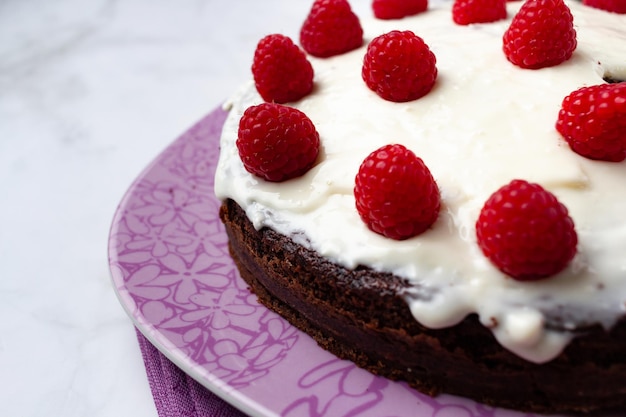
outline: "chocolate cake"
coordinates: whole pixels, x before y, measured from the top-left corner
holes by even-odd
[[[324,56],[305,55],[314,71],[313,86],[283,105],[298,111],[295,117],[318,130],[305,129],[320,153],[292,178],[276,180],[251,171],[238,142],[247,110],[269,101],[251,81],[227,103],[230,113],[223,130],[214,190],[223,203],[219,213],[228,233],[230,252],[242,276],[262,303],[314,338],[323,348],[378,375],[405,382],[427,395],[450,393],[500,407],[544,413],[626,412],[626,228],[622,220],[626,209],[626,162],[591,159],[573,150],[556,124],[566,96],[584,87],[609,85],[626,79],[626,16],[572,2],[564,2],[571,11],[577,37],[560,62],[541,69],[522,68],[502,51],[503,36],[522,4],[508,1],[506,17],[493,22],[465,25],[454,24],[450,2],[432,2],[426,10],[400,20],[360,17],[364,43]],[[520,178],[539,184],[567,208],[577,232],[576,250],[559,271],[527,281],[503,271],[481,248],[476,229],[481,208],[498,187]],[[355,178],[367,154],[389,143],[400,143],[415,151],[429,168],[442,197],[437,218],[425,231],[401,240],[385,236],[368,226],[355,205]],[[391,102],[368,85],[361,71],[368,45],[380,35],[397,29],[414,31],[428,44],[436,59],[436,81],[416,97]],[[618,119],[613,135],[626,138],[626,125]],[[614,101],[625,115],[621,86]],[[277,40],[292,49],[292,45],[281,37]],[[336,1],[319,0],[315,3],[331,4]],[[306,36],[311,34],[309,15]],[[305,61],[297,64],[309,71]]]
[[[474,313],[452,328],[430,329],[417,323],[400,295],[412,285],[393,274],[377,272],[365,267],[353,270],[341,267],[268,228],[255,229],[242,209],[232,200],[227,200],[221,207],[220,216],[226,226],[231,254],[243,278],[262,303],[314,338],[320,346],[374,373],[393,379],[406,381],[421,392],[431,395],[442,393],[455,394],[496,406],[538,412],[584,412],[626,409],[626,321],[624,317],[608,332],[598,325],[581,327],[574,330],[578,335],[556,359],[543,364],[536,364],[520,358],[501,346]],[[549,325],[557,329],[562,325],[557,312]]]

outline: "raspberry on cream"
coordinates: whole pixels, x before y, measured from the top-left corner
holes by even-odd
[[[573,13],[578,45],[569,60],[540,70],[524,69],[510,63],[502,50],[502,38],[521,2],[507,2],[508,18],[493,23],[462,26],[453,23],[449,4],[433,2],[427,11],[401,20],[360,19],[366,41],[393,30],[410,30],[425,40],[437,58],[438,79],[430,93],[418,99],[401,103],[385,101],[367,87],[360,76],[367,45],[324,59],[309,57],[315,71],[315,92],[290,105],[307,114],[320,134],[320,154],[314,167],[302,176],[279,184],[262,181],[245,170],[236,149],[237,125],[246,108],[264,102],[250,82],[226,104],[231,110],[222,134],[220,159],[214,187],[218,198],[236,200],[257,228],[269,227],[347,268],[363,265],[403,277],[415,284],[404,296],[416,320],[429,328],[450,327],[475,312],[503,346],[529,361],[543,363],[557,356],[572,338],[578,322],[597,322],[609,329],[626,308],[626,228],[622,223],[626,207],[626,164],[592,161],[573,152],[554,127],[562,101],[568,94],[583,86],[604,84],[604,77],[626,80],[626,15],[605,12],[573,2],[565,2]],[[492,193],[515,178],[539,184],[566,206],[578,231],[578,252],[564,270],[547,280],[520,283],[507,277],[484,256],[476,241],[475,224],[482,206]],[[360,164],[371,152],[390,143],[400,143],[415,152],[429,168],[441,192],[441,214],[429,230],[413,238],[397,241],[372,232],[361,220],[355,207],[354,180]]]
[[[363,31],[358,16],[354,14],[347,0],[315,0],[309,13],[301,28],[300,37],[300,43],[309,54],[319,57],[328,57],[344,53],[360,47],[363,42]]]

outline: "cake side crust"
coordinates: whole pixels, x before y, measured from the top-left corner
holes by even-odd
[[[228,233],[230,250],[242,276],[262,303],[314,338],[321,347],[374,373],[391,379],[407,381],[411,386],[428,395],[436,395],[443,392],[467,397],[486,404],[535,412],[558,412],[585,413],[601,410],[626,410],[626,323],[623,319],[609,334],[599,327],[588,329],[586,335],[577,338],[557,359],[542,365],[527,362],[501,347],[488,329],[481,325],[474,314],[457,325],[446,329],[428,329],[416,322],[399,294],[408,284],[398,277],[364,268],[351,271],[334,264],[270,229],[255,230],[243,211],[233,200],[228,200],[221,206],[220,215]]]

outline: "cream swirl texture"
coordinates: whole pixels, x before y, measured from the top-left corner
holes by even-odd
[[[572,58],[559,66],[535,70],[523,70],[508,62],[502,51],[502,36],[521,2],[508,2],[508,19],[496,23],[459,26],[452,23],[450,3],[432,3],[427,12],[403,20],[385,21],[361,16],[366,45],[343,55],[324,59],[309,58],[315,70],[314,93],[291,105],[306,113],[320,132],[321,152],[315,167],[300,178],[281,183],[269,183],[251,175],[243,168],[235,144],[239,119],[246,107],[263,102],[250,81],[227,104],[230,110],[221,139],[221,153],[215,180],[216,196],[236,200],[257,228],[269,227],[345,267],[365,265],[376,270],[392,272],[410,281],[414,288],[403,295],[417,321],[434,329],[453,325],[474,312],[504,347],[532,362],[546,362],[560,353],[580,326],[597,322],[609,329],[626,311],[626,179],[626,164],[587,160],[571,151],[554,127],[563,97],[583,86],[604,83],[603,78],[626,79],[626,16],[610,13],[569,2],[578,36],[578,46]],[[566,270],[544,281],[520,283],[505,276],[482,255],[475,238],[475,223],[482,205],[497,188],[517,178],[539,183],[568,207],[579,234],[578,253]],[[402,143],[421,157],[430,169],[442,194],[442,209],[438,220],[426,233],[405,241],[393,241],[371,232],[359,219],[353,195],[354,179],[361,161],[373,150],[390,143]],[[410,30],[424,39],[436,56],[439,75],[433,90],[425,97],[406,103],[387,102],[368,89],[360,76],[367,41],[394,29]]]

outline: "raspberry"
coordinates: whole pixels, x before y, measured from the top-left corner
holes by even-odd
[[[626,159],[626,82],[614,84],[603,84],[581,88],[569,94],[563,101],[556,125],[557,129],[576,153],[591,159],[619,162]]]
[[[300,31],[300,44],[309,54],[319,57],[328,57],[344,53],[360,47],[363,42],[363,31],[359,19],[352,11],[350,4],[345,0],[315,0],[309,13]]]
[[[495,192],[484,204],[476,224],[476,229],[478,244],[487,258],[503,272],[517,280],[524,281],[538,280],[559,273],[576,254],[577,235],[567,209],[554,195],[537,184],[529,183],[523,180],[514,180]]]
[[[467,25],[475,23],[485,23],[492,22],[504,19],[507,17],[506,0],[455,0],[452,9],[453,21],[460,25]]]
[[[432,88],[437,77],[436,57],[422,39],[410,31],[399,31],[395,30],[374,38],[368,46],[362,69],[362,77],[368,87],[386,100],[396,102],[404,102],[417,99],[427,94]]]
[[[626,14],[626,0],[583,0],[583,4],[592,7],[600,9],[611,12],[622,14]]]
[[[361,165],[356,176],[354,192],[357,210],[361,218],[372,231],[392,239],[401,240],[416,236],[430,227],[438,217],[440,205],[440,196],[438,188],[429,170],[420,158],[402,145],[396,144],[384,146],[368,155]]]
[[[372,5],[372,9],[375,17],[379,19],[383,19],[387,20],[392,19],[400,19],[407,16],[411,16],[427,10],[428,6],[428,0],[373,0]]]
[[[260,40],[255,51],[252,67],[252,71],[257,90],[263,99],[268,102],[284,103],[298,100],[311,92],[313,84],[314,71],[304,52],[288,37],[278,34],[266,35]]]
[[[573,26],[573,17],[569,9],[562,0],[528,0],[520,9],[513,19],[509,27],[505,32],[503,38],[503,50],[508,60],[522,68],[535,69],[557,65],[569,59],[577,45],[576,32]]]
[[[319,135],[311,120],[302,112],[294,108],[274,103],[263,103],[256,106],[252,106],[247,109],[240,120],[236,144],[242,161],[247,171],[269,181],[278,182],[301,176],[311,168],[317,158],[319,150]]]

